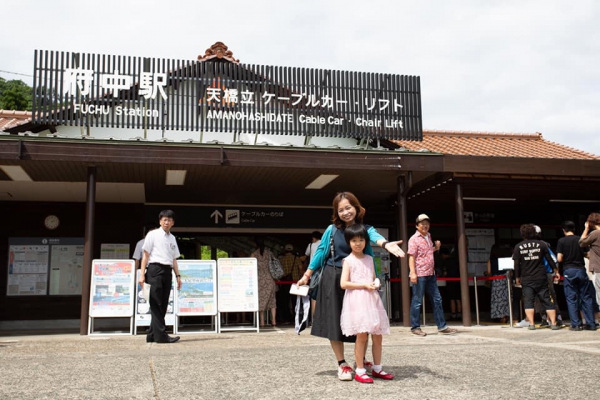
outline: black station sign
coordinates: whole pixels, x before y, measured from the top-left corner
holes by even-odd
[[[395,139],[400,140],[422,140],[420,77],[387,74],[242,64],[222,61],[191,61],[36,50],[34,56],[34,87],[33,122],[41,124],[212,132],[217,132]]]

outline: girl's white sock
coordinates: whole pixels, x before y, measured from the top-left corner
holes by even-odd
[[[358,375],[364,375],[366,373],[366,369],[364,368],[356,368],[355,370],[355,374]]]
[[[382,366],[380,365],[373,365],[373,372],[374,370],[377,374],[378,373],[382,371]]]

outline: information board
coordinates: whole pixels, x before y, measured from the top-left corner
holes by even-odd
[[[49,289],[50,295],[81,295],[82,291],[83,262],[84,256],[84,238],[60,238],[60,243],[52,245],[50,249],[50,282]]]
[[[494,230],[492,229],[466,229],[466,232],[468,244],[468,272],[477,276],[482,276],[486,270],[487,272],[487,261],[488,261],[491,249],[495,241]]]
[[[182,285],[181,289],[177,291],[177,310],[176,314],[179,316],[186,315],[217,315],[217,301],[216,262],[212,260],[178,260],[178,267],[181,277]]]
[[[134,298],[133,293],[135,272],[133,260],[92,260],[92,270],[91,279],[89,317],[132,317],[134,310]]]
[[[150,326],[151,319],[150,306],[148,301],[144,298],[142,286],[139,283],[139,278],[141,270],[137,268],[136,273],[135,286],[137,290],[135,313],[135,326]],[[174,297],[176,280],[173,272],[172,286],[169,298],[167,312],[165,316],[165,326],[175,326],[175,316]]]
[[[257,262],[256,258],[220,258],[217,262],[218,280],[217,278],[218,312],[243,312],[258,311],[258,283]]]
[[[49,256],[50,247],[47,239],[41,238],[9,238],[9,254],[8,265],[7,296],[47,295],[47,291]]]

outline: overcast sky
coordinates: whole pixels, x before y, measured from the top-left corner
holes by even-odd
[[[408,1],[246,0],[144,1],[0,0],[1,25],[0,70],[32,75],[34,49],[194,60],[216,41],[223,41],[242,63],[416,75],[421,77],[423,121],[424,129],[527,133],[541,132],[546,139],[600,156],[600,2],[591,0],[565,1],[481,1]],[[4,79],[21,79],[30,84],[32,78],[0,72]]]

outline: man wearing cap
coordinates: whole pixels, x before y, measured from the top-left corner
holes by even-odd
[[[290,282],[280,285],[277,294],[279,319],[280,321],[284,320],[289,322],[293,320],[294,315],[289,293],[292,282],[296,282],[303,276],[303,271],[302,262],[304,258],[297,255],[294,251],[294,246],[291,244],[286,244],[284,248],[285,252],[279,259],[283,267],[284,275],[279,281]]]
[[[412,297],[410,310],[411,332],[416,335],[423,336],[428,335],[420,329],[420,311],[422,304],[424,293],[428,294],[433,305],[434,318],[439,332],[445,334],[454,334],[458,330],[448,327],[446,322],[442,305],[442,299],[437,284],[437,280],[434,267],[434,252],[439,250],[441,246],[440,241],[433,242],[429,233],[430,225],[430,218],[425,214],[420,214],[416,220],[416,233],[409,239],[407,252],[410,272],[409,277],[412,284]]]

